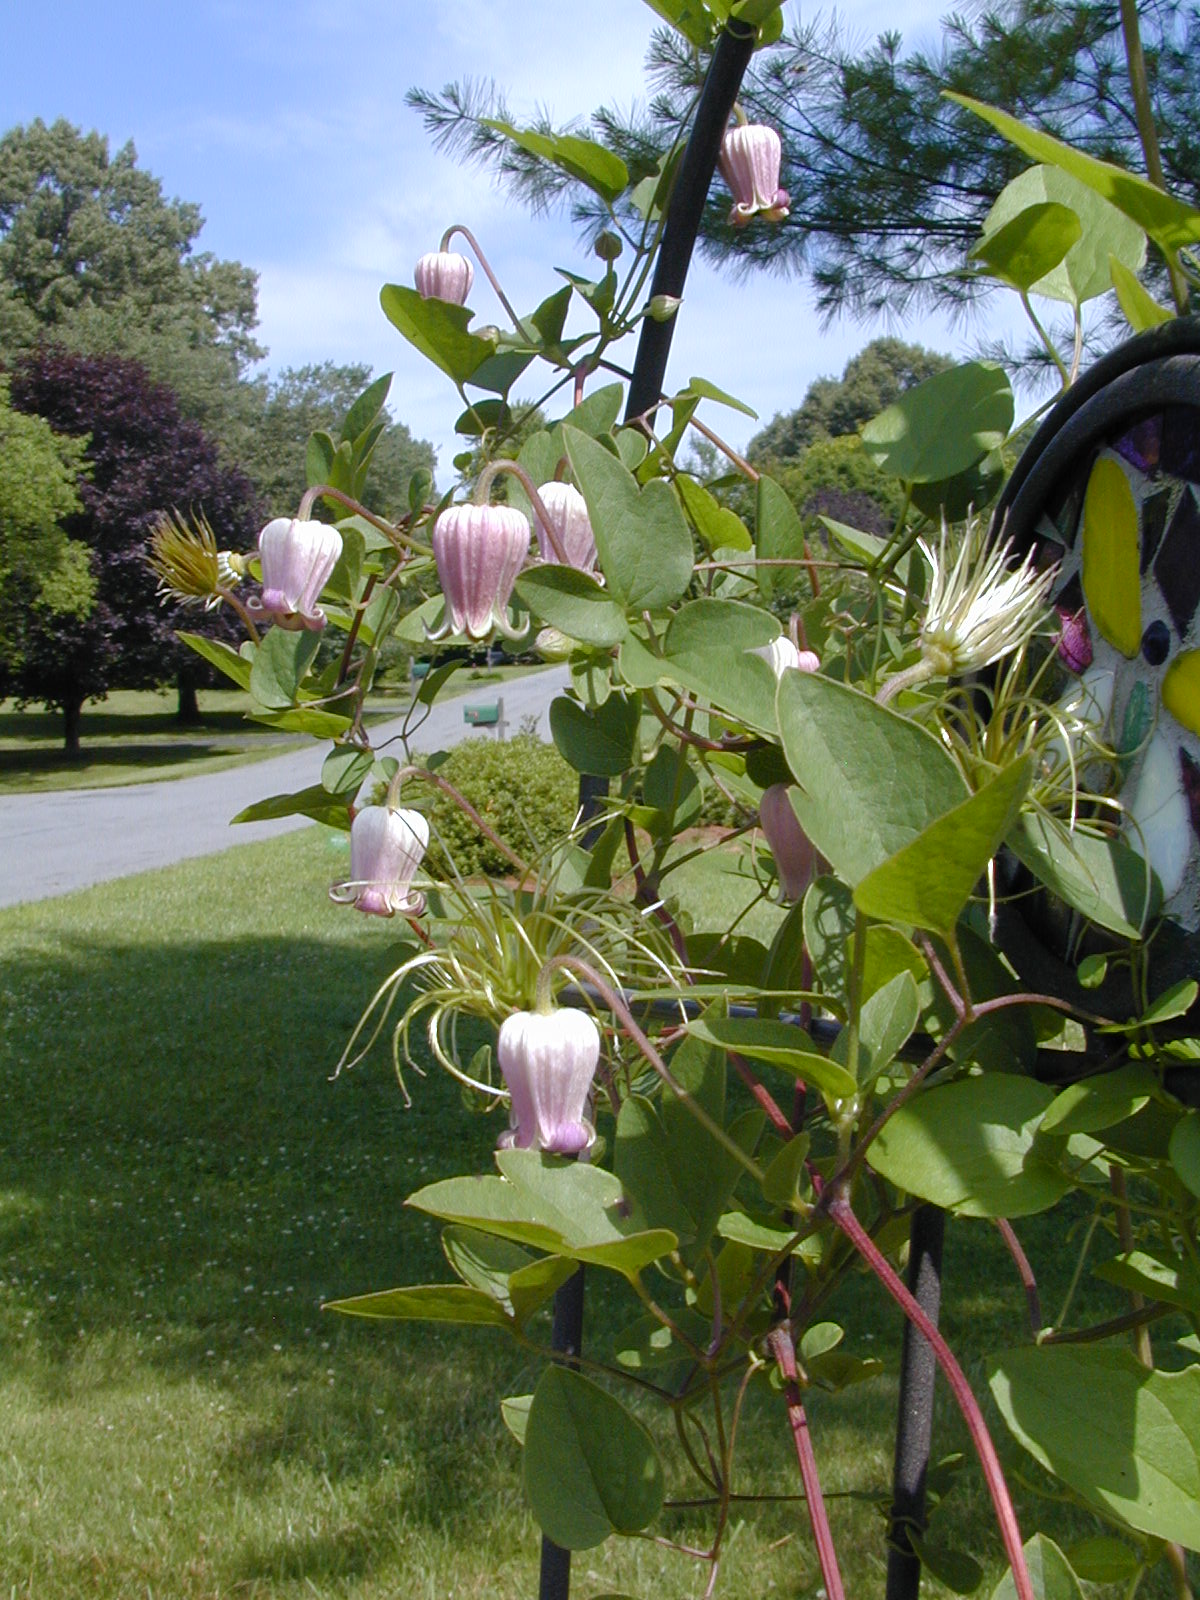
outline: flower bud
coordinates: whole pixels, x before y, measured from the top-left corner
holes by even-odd
[[[429,823],[419,811],[381,805],[366,805],[353,816],[350,833],[351,860],[349,881],[333,887],[330,897],[351,903],[363,913],[382,916],[419,915],[424,908],[424,897],[411,891],[411,884],[429,843]]]
[[[623,252],[623,243],[619,235],[609,230],[605,230],[598,234],[593,246],[595,254],[603,261],[610,262],[617,260]]]
[[[464,305],[472,287],[474,274],[471,262],[460,253],[440,251],[424,254],[417,262],[414,275],[417,289],[423,299],[435,299],[459,306]]]
[[[816,653],[808,649],[800,650],[786,634],[782,634],[768,645],[757,647],[750,652],[763,658],[771,667],[777,679],[781,678],[785,670],[798,670],[809,673],[819,672],[820,660]]]
[[[327,620],[317,601],[344,548],[341,535],[335,528],[317,521],[275,518],[263,528],[258,539],[262,573],[262,595],[247,601],[247,609],[254,618],[269,620],[290,631],[324,629]]]
[[[600,1051],[600,1035],[596,1023],[587,1012],[565,1008],[548,1013],[514,1012],[499,1028],[498,1061],[510,1094],[510,1128],[499,1141],[504,1147],[531,1148],[564,1155],[576,1154],[594,1142],[595,1130],[585,1114]]]
[[[1085,611],[1082,607],[1073,614],[1062,607],[1057,610],[1062,624],[1056,652],[1070,672],[1081,674],[1093,663],[1093,649]]]
[[[502,623],[506,606],[529,549],[530,525],[524,514],[508,506],[466,504],[448,508],[437,518],[431,539],[439,578],[446,604],[448,630],[478,639],[486,637],[497,623]]]
[[[660,323],[665,323],[674,317],[682,303],[682,297],[661,293],[651,297],[647,310],[651,319]]]
[[[728,219],[736,227],[746,226],[756,215],[773,222],[781,221],[789,215],[790,195],[778,185],[782,151],[778,133],[770,127],[751,124],[728,129],[724,136],[719,157],[720,170],[733,195],[734,203]]]
[[[783,902],[796,902],[803,897],[813,877],[815,860],[813,845],[803,830],[791,804],[788,785],[781,783],[770,786],[764,793],[760,803],[760,825],[774,856]]]
[[[541,486],[538,492],[550,519],[569,565],[584,571],[590,571],[596,563],[596,546],[585,500],[580,491],[570,484],[553,481]],[[541,522],[537,518],[535,526],[541,557],[544,561],[555,562],[559,559]]]

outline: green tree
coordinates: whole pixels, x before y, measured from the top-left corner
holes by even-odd
[[[995,197],[1026,160],[978,118],[942,97],[951,88],[992,103],[1105,159],[1143,170],[1121,37],[1120,7],[1112,0],[1002,0],[977,11],[947,17],[937,48],[904,54],[899,33],[886,33],[864,50],[835,22],[818,15],[754,56],[740,98],[748,119],[775,125],[784,141],[783,182],[792,195],[791,215],[781,226],[730,227],[726,191],[714,185],[701,232],[707,254],[738,269],[759,265],[809,275],[824,314],[900,312],[916,300],[958,303],[978,286],[960,272],[964,257]],[[493,87],[467,84],[409,94],[437,140],[491,166],[510,189],[534,208],[566,198],[585,233],[593,234],[607,222],[591,194],[564,172],[509,142],[488,122],[513,120],[502,94]],[[1200,47],[1200,11],[1193,0],[1143,0],[1140,22],[1167,186],[1187,200],[1200,201],[1200,83],[1194,67]],[[654,98],[630,110],[605,106],[569,127],[597,138],[624,158],[635,181],[650,171],[693,101],[707,64],[707,51],[668,28],[655,32],[646,65]],[[533,126],[551,132],[544,117]]]
[[[42,417],[22,414],[11,407],[8,377],[0,377],[0,660],[15,662],[21,630],[20,618],[31,608],[81,619],[91,610],[95,585],[89,569],[89,550],[84,543],[67,537],[62,521],[80,509],[77,481],[85,470],[87,440],[56,434]]]
[[[251,364],[266,354],[253,337],[257,319],[257,275],[245,266],[196,249],[204,221],[198,205],[165,197],[159,180],[139,167],[132,142],[112,154],[104,135],[84,132],[62,119],[48,125],[39,120],[12,129],[0,139],[0,355],[8,361],[46,340],[95,355],[119,355],[137,360],[155,381],[168,384],[187,414],[221,442],[227,458],[238,460],[252,437],[258,403],[255,385],[244,381]]]
[[[307,485],[305,465],[307,439],[313,431],[325,430],[336,436],[355,399],[371,383],[371,369],[364,364],[339,365],[329,361],[284,370],[272,381],[259,380],[259,418],[240,460],[273,515],[293,512]],[[431,443],[414,438],[405,424],[390,417],[375,447],[367,480],[367,498],[372,509],[389,516],[407,509],[408,484],[413,473],[422,468],[434,471],[435,453]]]
[[[840,378],[820,377],[810,384],[802,404],[792,412],[779,414],[749,442],[748,452],[752,459],[777,461],[795,458],[819,440],[836,439],[855,432],[867,421],[896,400],[907,389],[954,364],[948,356],[886,336],[872,341],[848,361]]]

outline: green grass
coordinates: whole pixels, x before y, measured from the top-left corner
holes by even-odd
[[[11,701],[0,700],[0,794],[128,784],[191,776],[273,756],[311,743],[305,737],[275,731],[246,719],[251,697],[235,689],[200,690],[197,696],[203,722],[187,727],[176,721],[177,698],[173,689],[139,691],[119,690],[83,707],[80,754],[73,756],[63,750],[62,715],[32,706],[18,712]],[[456,675],[447,688],[450,695],[485,691],[540,668],[507,664],[496,668],[473,668]],[[389,686],[369,700],[368,720],[400,715],[407,704],[407,691],[394,693]]]
[[[216,1600],[220,1597],[533,1600],[538,1536],[521,1500],[519,1451],[499,1421],[497,1397],[531,1389],[537,1364],[486,1333],[373,1326],[320,1313],[322,1299],[448,1275],[433,1225],[402,1204],[413,1188],[458,1170],[487,1170],[498,1123],[465,1113],[454,1085],[435,1073],[411,1081],[414,1105],[407,1111],[384,1053],[333,1082],[329,1074],[361,1008],[389,967],[392,929],[328,903],[325,886],[345,868],[342,850],[318,828],[0,915],[0,1564],[0,1594],[27,1600]],[[812,1427],[854,1600],[882,1594],[883,1536],[876,1508],[846,1491],[886,1492],[900,1319],[865,1278],[853,1277],[832,1313],[848,1326],[847,1349],[885,1358],[890,1375],[811,1406]],[[982,1351],[1024,1337],[1020,1291],[992,1229],[980,1223],[950,1226],[945,1325],[980,1390]],[[796,1507],[747,1508],[730,1541],[719,1593],[736,1600],[813,1595],[818,1572]],[[684,1600],[704,1587],[693,1563],[644,1541],[616,1541],[576,1558],[575,1595],[624,1590],[645,1600]],[[744,1488],[796,1488],[780,1402],[766,1392],[752,1400],[745,1423]],[[1070,1268],[1050,1222],[1019,1225],[1054,1308]],[[977,1473],[957,1516],[961,1533],[999,1571],[998,1545]],[[590,1299],[586,1344],[593,1351],[636,1312],[625,1293]],[[939,1454],[964,1443],[943,1395],[936,1428]],[[1074,1512],[1051,1508],[1061,1539],[1085,1525]],[[701,1535],[701,1523],[681,1514],[672,1532]]]

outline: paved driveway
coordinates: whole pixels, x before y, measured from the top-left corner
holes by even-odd
[[[214,773],[148,784],[0,797],[0,906],[50,897],[98,883],[309,825],[303,816],[231,827],[229,819],[251,803],[274,794],[291,792],[319,782],[321,765],[330,745],[314,743],[302,750]],[[515,733],[527,717],[537,717],[541,737],[548,737],[549,701],[569,682],[567,668],[558,667],[515,680],[501,687],[508,732]],[[466,691],[462,697],[438,703],[413,743],[420,749],[444,748],[477,731],[464,724],[464,703],[495,698],[493,684]],[[376,748],[401,730],[399,722],[373,725],[370,735]]]

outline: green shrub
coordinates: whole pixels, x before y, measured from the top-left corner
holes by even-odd
[[[553,746],[525,733],[503,743],[486,736],[469,739],[453,749],[438,770],[475,808],[492,829],[522,857],[529,859],[561,836],[577,809],[578,777]],[[447,795],[430,788],[424,808],[431,821],[430,867],[436,875],[447,857],[462,875],[507,874],[512,866]]]

